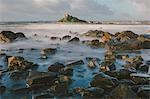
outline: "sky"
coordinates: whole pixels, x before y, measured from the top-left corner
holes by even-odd
[[[63,17],[64,13],[68,12],[68,13],[81,19],[97,21],[106,20],[104,21],[109,20],[109,21],[114,20],[150,20],[150,0],[0,0],[0,21],[47,21],[55,21]]]

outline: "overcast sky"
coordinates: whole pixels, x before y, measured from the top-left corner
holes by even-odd
[[[82,19],[89,20],[150,20],[150,0],[0,0],[0,21],[30,21],[41,20],[45,20],[49,21],[56,20],[62,17],[65,12],[69,12],[71,15],[76,16]]]

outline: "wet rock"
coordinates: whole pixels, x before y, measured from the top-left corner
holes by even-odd
[[[130,74],[134,72],[132,72],[128,70],[122,69],[118,71],[108,71],[104,73],[112,77],[114,77],[118,79],[130,79]]]
[[[4,93],[6,89],[6,87],[4,86],[0,86],[0,94]]]
[[[39,65],[32,63],[34,62],[30,62],[26,60],[22,57],[18,56],[10,56],[8,59],[8,69],[11,70],[17,70],[24,71],[25,70],[34,68],[38,66]]]
[[[73,89],[74,93],[78,94],[82,94],[85,90],[86,89],[79,87],[77,87]]]
[[[35,97],[34,99],[50,99],[55,97],[51,94],[43,94],[45,95],[40,95]]]
[[[107,32],[105,32],[102,37],[102,42],[106,43],[110,41],[113,37],[113,35]]]
[[[49,85],[53,84],[51,83],[55,81],[53,80],[57,78],[57,74],[56,73],[46,72],[45,72],[31,71],[29,74],[29,76],[26,81],[29,86],[39,85],[37,84],[41,85],[39,84],[44,85]]]
[[[112,71],[116,70],[116,67],[114,63],[109,61],[105,61],[101,63],[100,66],[100,71],[104,72],[108,71]]]
[[[27,39],[25,35],[21,32],[18,32],[16,33],[17,39],[23,39],[21,38],[26,39]]]
[[[59,72],[62,68],[66,67],[61,63],[56,62],[56,63],[53,64],[48,67],[48,71],[53,72]]]
[[[61,40],[61,38],[59,37],[50,37],[51,40]]]
[[[0,34],[0,43],[9,43],[15,40],[16,38],[16,36],[14,32],[10,31],[2,31]]]
[[[107,90],[113,89],[118,83],[118,80],[115,78],[108,76],[103,73],[98,73],[100,74],[95,75],[90,83],[92,87],[99,87],[104,89]]]
[[[62,95],[66,93],[67,93],[69,85],[66,83],[58,83],[52,86],[50,87],[52,88],[50,88],[53,93],[57,95],[61,94]]]
[[[116,55],[116,58],[119,59],[124,60],[130,57],[128,56],[130,55]]]
[[[143,48],[143,43],[140,41],[136,39],[128,39],[130,40],[126,40],[121,42],[120,41],[114,42],[108,42],[106,46],[106,49],[109,50],[118,51],[131,50],[138,50]]]
[[[105,46],[106,45],[102,42],[99,42],[99,40],[92,40],[90,46],[96,48],[100,48],[98,47],[104,48]]]
[[[87,99],[96,98],[101,98],[103,96],[104,90],[105,89],[94,87],[89,88],[85,89],[83,96],[83,99]]]
[[[95,61],[89,61],[87,65],[89,68],[95,68],[97,66]]]
[[[94,37],[98,37],[98,38],[103,36],[104,32],[105,31],[97,30],[89,30],[89,31],[81,35],[82,36]]]
[[[77,37],[75,37],[73,38],[67,42],[75,43],[76,42],[80,42],[80,39]]]
[[[71,36],[70,35],[66,35],[62,37],[62,40],[70,40],[71,38]]]
[[[86,57],[85,59],[88,61],[94,61],[101,62],[101,59],[100,59],[96,57]]]
[[[150,75],[148,74],[137,73],[133,73],[129,75],[131,76],[131,80],[135,82],[135,84],[149,84],[150,80]]]
[[[122,84],[118,85],[111,93],[110,92],[111,98],[118,99],[137,99],[138,98],[136,94],[137,93],[134,93],[130,87],[127,85]]]
[[[9,43],[14,41],[19,38],[26,38],[24,34],[20,33],[16,33],[16,35],[14,32],[10,31],[2,31],[0,34],[0,43]]]
[[[135,39],[139,36],[138,35],[131,31],[122,31],[122,32],[117,34],[116,37],[119,41],[125,41],[131,39]]]
[[[124,84],[132,86],[136,84],[131,80],[127,79],[121,79],[120,81],[119,79],[119,84]]]
[[[67,65],[65,66],[71,66],[72,67],[78,65],[83,65],[84,63],[84,61],[82,60],[76,60],[78,61],[73,61],[67,62]]]
[[[144,41],[143,44],[142,48],[143,46],[143,49],[150,49],[150,41]]]
[[[43,55],[49,55],[54,54],[58,51],[57,50],[56,48],[44,48],[46,49],[42,49],[40,53]]]
[[[138,66],[136,66],[136,70],[144,73],[148,73],[150,66],[147,64],[143,64],[145,63],[142,64]]]
[[[66,83],[68,84],[72,83],[72,79],[68,76],[61,75],[58,77],[58,81],[61,83]]]
[[[63,75],[72,76],[73,74],[73,68],[71,67],[67,67],[63,68],[60,70],[59,71],[60,74]]]
[[[10,73],[10,78],[14,80],[19,80],[26,79],[29,73],[29,71],[24,72],[26,71],[20,71],[16,70]]]
[[[148,99],[150,96],[150,85],[143,85],[139,87],[137,93],[139,97]]]

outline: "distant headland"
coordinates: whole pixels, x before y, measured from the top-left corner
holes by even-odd
[[[62,23],[60,22],[65,23],[89,23],[87,21],[79,19],[79,18],[69,15],[71,14],[65,13],[63,18],[57,21],[59,22]]]

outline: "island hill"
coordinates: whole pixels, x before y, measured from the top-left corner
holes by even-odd
[[[65,17],[61,19],[57,22],[64,23],[89,23],[87,21],[79,19],[70,15],[67,13],[65,13],[64,16]]]

